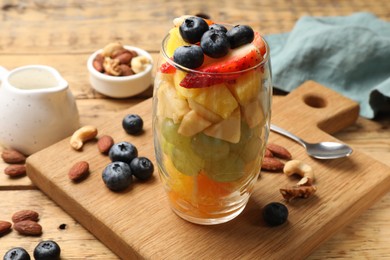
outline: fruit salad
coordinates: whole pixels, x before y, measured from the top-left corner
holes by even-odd
[[[161,178],[165,186],[173,210],[182,217],[195,223],[210,224],[225,222],[238,215],[244,209],[259,174],[269,128],[271,95],[271,80],[267,45],[259,33],[254,31],[250,26],[242,25],[231,26],[194,16],[182,16],[173,21],[174,25],[163,42],[156,76],[154,92],[153,122],[156,156]]]

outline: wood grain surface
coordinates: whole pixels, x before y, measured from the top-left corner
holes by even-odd
[[[111,117],[138,103],[151,95],[150,90],[137,97],[121,100],[108,99],[92,90],[88,82],[85,62],[90,53],[100,48],[109,42],[119,40],[127,44],[138,46],[149,50],[156,58],[160,40],[170,26],[172,18],[185,13],[204,13],[210,15],[213,19],[235,23],[246,23],[265,34],[286,32],[292,29],[297,19],[304,15],[348,15],[354,12],[370,12],[390,22],[390,6],[387,0],[366,1],[362,0],[286,1],[282,0],[204,1],[160,1],[143,0],[129,1],[45,0],[28,0],[24,1],[12,0],[1,0],[0,5],[0,65],[10,69],[23,65],[35,63],[50,65],[56,68],[70,84],[71,89],[77,99],[82,124],[93,124],[98,120]],[[10,248],[21,245],[30,249],[34,247],[37,240],[51,238],[66,242],[62,255],[64,259],[118,259],[111,251],[82,228],[74,228],[63,231],[58,230],[56,219],[67,219],[67,223],[77,223],[46,197],[40,193],[27,177],[12,180],[4,174],[0,174],[0,193],[2,197],[0,219],[9,219],[10,213],[20,208],[26,208],[44,205],[48,221],[52,222],[52,228],[43,229],[54,233],[37,238],[23,237],[14,232],[0,237],[0,257]],[[340,259],[361,258],[369,259],[390,258],[390,225],[388,221],[390,214],[390,195],[389,193],[356,220],[343,229],[311,254],[310,259],[336,258]],[[371,157],[390,165],[390,119],[388,115],[381,115],[374,120],[370,120],[359,117],[355,124],[333,135],[337,138],[348,143]],[[0,172],[7,166],[0,160]],[[274,100],[281,98],[275,95]]]
[[[324,241],[365,210],[390,190],[390,167],[374,160],[355,150],[351,157],[325,161],[310,158],[301,146],[280,136],[273,136],[270,141],[288,147],[294,158],[310,164],[315,170],[315,182],[319,189],[315,196],[307,200],[296,201],[288,203],[290,215],[288,224],[272,230],[261,221],[261,208],[271,201],[283,201],[278,188],[294,185],[294,179],[283,178],[283,174],[268,173],[263,172],[255,187],[255,191],[243,213],[233,221],[215,227],[205,227],[188,223],[180,219],[170,210],[158,176],[148,182],[137,182],[123,192],[114,193],[104,187],[101,177],[102,170],[110,161],[108,157],[99,155],[95,142],[87,143],[81,152],[75,151],[70,147],[68,138],[46,149],[31,156],[27,161],[28,175],[37,186],[106,245],[122,258],[166,259],[179,258],[219,259],[228,257],[237,258],[251,258],[256,257],[281,259],[291,257],[295,259],[306,257]],[[328,132],[334,132],[354,123],[358,115],[358,105],[333,91],[313,82],[307,82],[286,96],[274,103],[272,122],[299,134],[309,141],[334,139],[318,128],[325,126]],[[108,134],[118,141],[128,141],[136,146],[140,155],[148,157],[156,164],[154,155],[151,108],[151,98],[105,121],[96,123],[101,135]],[[144,133],[139,136],[128,136],[120,126],[122,118],[127,113],[138,113],[144,120]],[[69,181],[67,174],[70,166],[81,159],[90,163],[90,177],[81,183],[75,184]],[[320,100],[325,106],[317,107]]]

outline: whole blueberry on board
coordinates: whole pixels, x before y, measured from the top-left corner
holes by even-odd
[[[148,158],[144,157],[135,157],[130,164],[130,167],[133,175],[137,178],[141,180],[145,180],[149,179],[152,175],[154,171],[154,166],[153,164]]]
[[[60,247],[55,241],[51,240],[46,240],[48,241],[42,241],[35,247],[34,252],[34,258],[37,260],[55,260],[60,259],[61,250]]]
[[[143,120],[139,115],[135,114],[129,114],[125,116],[122,121],[122,126],[126,132],[127,133],[133,135],[141,133],[143,129]]]
[[[102,176],[103,181],[108,188],[113,191],[120,191],[125,189],[131,185],[132,181],[132,173],[129,164],[122,162],[118,161],[108,164],[106,167],[103,171]]]
[[[134,158],[138,156],[138,151],[136,147],[132,144],[128,142],[123,141],[115,144],[110,148],[109,153],[109,158],[110,158],[112,162],[117,161],[119,161],[124,162],[129,164]]]
[[[3,260],[29,260],[31,259],[29,254],[28,253],[24,248],[20,247],[16,247],[11,249],[6,252],[3,258]]]
[[[268,204],[263,208],[263,217],[268,226],[277,226],[282,224],[286,222],[289,214],[287,207],[283,204],[278,202],[272,202]]]

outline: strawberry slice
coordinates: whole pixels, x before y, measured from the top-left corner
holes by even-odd
[[[163,63],[160,67],[159,70],[161,73],[170,74],[175,72],[176,70],[176,68],[168,62]]]
[[[228,74],[234,72],[238,72],[250,68],[254,66],[263,60],[263,57],[260,52],[258,48],[253,44],[248,44],[238,48],[230,51],[228,55],[211,63],[204,65],[197,70],[201,72],[212,73],[220,73],[217,75],[208,74],[188,73],[186,76],[180,83],[180,86],[187,88],[198,88],[207,87],[227,81],[233,80],[239,77],[240,73]]]
[[[266,48],[265,43],[259,32],[255,32],[254,37],[254,39],[252,43],[254,45],[258,48],[262,56],[264,56],[266,52]]]

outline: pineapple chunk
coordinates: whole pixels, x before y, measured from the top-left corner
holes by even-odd
[[[169,38],[167,42],[165,50],[168,57],[173,57],[174,52],[177,48],[182,46],[189,45],[189,44],[185,42],[181,36],[179,31],[179,27],[173,27],[169,32]]]
[[[175,87],[167,82],[162,81],[159,86],[157,90],[158,105],[157,106],[157,116],[161,116],[165,117],[170,118],[177,124],[183,117],[186,114],[190,111],[188,104],[186,100],[179,97],[176,93]]]
[[[222,117],[215,113],[207,109],[203,106],[199,104],[193,100],[192,99],[188,99],[188,102],[190,109],[194,110],[194,111],[205,119],[213,123],[216,123],[221,121],[222,119],[223,121]]]
[[[248,72],[236,79],[236,81],[228,86],[230,90],[240,105],[245,105],[255,98],[256,98],[259,92],[259,88],[261,87],[261,75],[257,70]]]
[[[175,87],[178,94],[180,96],[184,98],[192,98],[200,93],[201,93],[202,90],[199,88],[185,88],[181,86],[180,87],[180,83],[184,78],[187,74],[187,73],[178,69],[177,69],[174,75],[174,79],[173,77]]]
[[[207,87],[203,88],[199,88],[200,92],[192,97],[193,100],[207,109],[219,115],[224,119],[228,118],[231,114],[238,106],[238,104],[236,100],[228,89],[225,84],[220,84]]]
[[[212,124],[212,123],[208,121],[199,115],[193,110],[191,110],[184,116],[180,124],[178,131],[178,133],[184,136],[190,137],[202,131],[206,128]]]
[[[245,120],[250,128],[253,128],[258,125],[265,120],[265,116],[261,104],[256,98],[246,105],[242,107],[242,115]]]
[[[227,141],[233,143],[238,143],[240,139],[241,133],[241,122],[240,109],[238,108],[227,118],[222,121],[207,128],[203,131],[203,133],[209,136]]]

